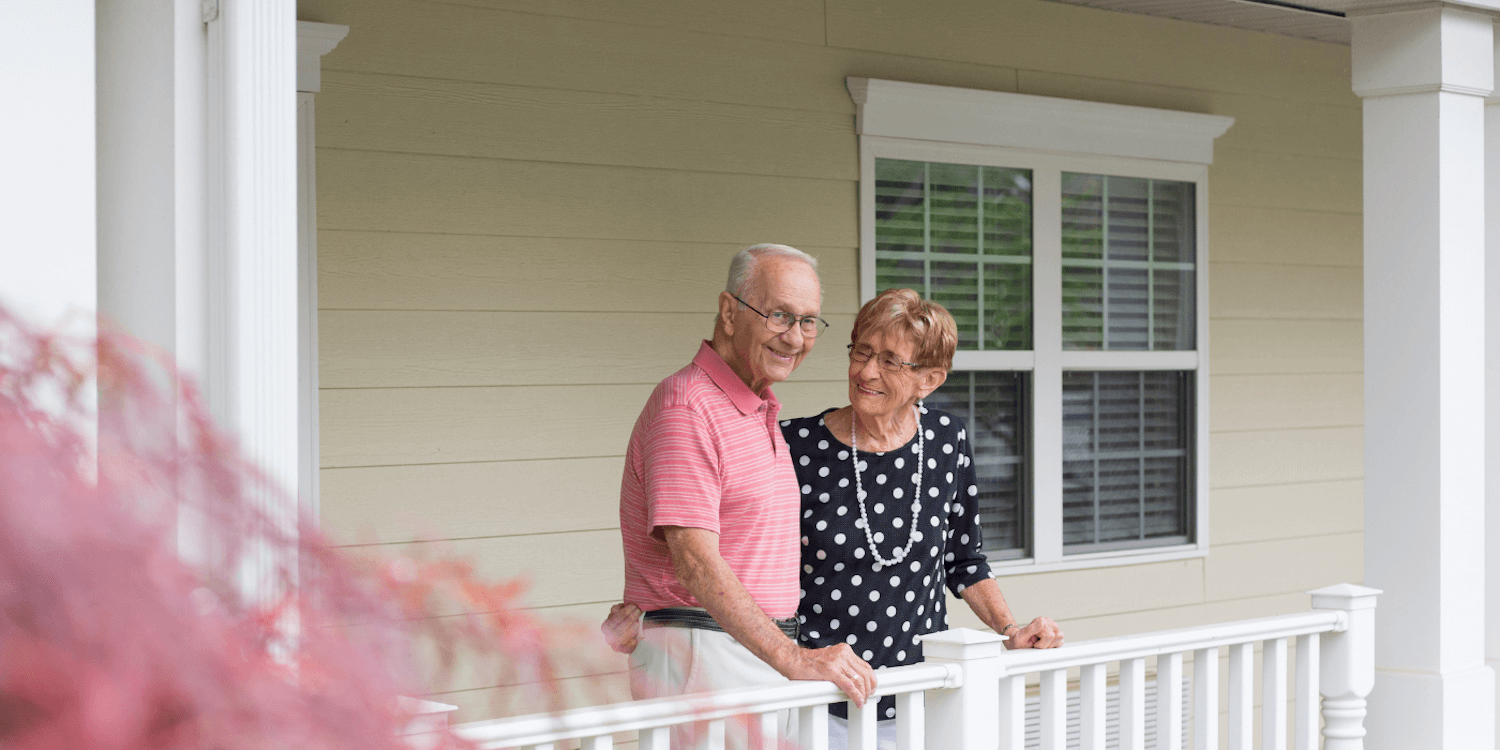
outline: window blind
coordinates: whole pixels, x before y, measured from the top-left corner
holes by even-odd
[[[1027,547],[1026,498],[1030,496],[1025,482],[1027,457],[1026,437],[1029,432],[1026,416],[1028,373],[1009,371],[952,372],[945,384],[927,398],[925,404],[961,417],[967,425],[979,488],[978,504],[985,551],[990,557],[1011,558],[1024,556]]]
[[[1031,345],[1031,174],[1030,170],[877,158],[875,186],[876,239],[876,276],[878,289],[911,288],[948,308],[958,324],[958,348],[965,350],[1029,349]]]
[[[1194,183],[1085,174],[1063,173],[1062,213],[1063,271],[1063,341],[1065,349],[1149,350],[1193,350],[1195,343],[1195,188]]]
[[[1063,372],[1064,476],[1063,507],[1064,552],[1069,554],[1115,548],[1188,540],[1192,499],[1192,416],[1193,372],[1180,371],[1110,372]]]

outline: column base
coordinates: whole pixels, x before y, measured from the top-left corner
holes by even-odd
[[[1475,750],[1495,748],[1495,672],[1487,665],[1473,669],[1444,674],[1400,671],[1376,670],[1375,683],[1368,700],[1365,745],[1368,750],[1408,750],[1416,747],[1425,750]]]

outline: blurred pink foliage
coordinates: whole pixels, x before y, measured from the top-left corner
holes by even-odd
[[[482,583],[466,563],[438,560],[368,561],[335,548],[260,471],[243,459],[231,435],[215,427],[194,387],[178,377],[167,358],[129,337],[106,331],[87,341],[39,332],[0,307],[0,745],[10,750],[99,748],[125,750],[277,748],[405,748],[396,731],[408,721],[395,696],[416,694],[431,684],[433,666],[416,656],[418,642],[439,654],[439,672],[453,668],[456,654],[485,654],[499,684],[552,683],[559,642],[582,635],[541,625],[519,607],[523,582]],[[465,747],[463,740],[445,734],[433,747]]]

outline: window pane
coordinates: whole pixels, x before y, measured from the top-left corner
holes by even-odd
[[[1031,172],[1027,170],[877,158],[876,163],[876,289],[909,287],[950,309],[959,325],[959,348],[967,350],[1029,349],[1031,345]]]
[[[1146,350],[1192,350],[1195,345],[1195,187],[1194,183],[1069,173],[1063,173],[1063,342],[1066,349]]]
[[[1024,556],[1028,538],[1024,503],[1028,497],[1026,473],[1027,459],[1026,437],[1028,433],[1026,415],[1028,373],[1003,371],[954,371],[942,386],[924,401],[927,405],[961,417],[967,424],[979,488],[980,523],[985,550],[991,557],[1012,558]]]
[[[1132,372],[1069,372],[1063,374],[1064,468],[1064,552],[1070,554],[1133,546],[1156,546],[1190,541],[1193,500],[1193,436],[1192,427],[1193,373],[1172,371]]]

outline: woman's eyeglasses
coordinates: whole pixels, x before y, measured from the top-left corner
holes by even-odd
[[[857,363],[864,363],[875,357],[878,365],[885,371],[894,373],[903,371],[904,367],[917,368],[923,366],[917,363],[902,361],[894,354],[890,352],[882,352],[878,354],[869,346],[849,344],[848,347],[850,360]]]

